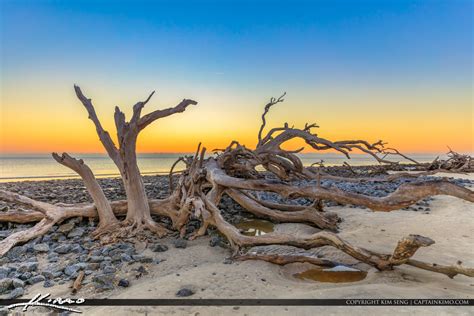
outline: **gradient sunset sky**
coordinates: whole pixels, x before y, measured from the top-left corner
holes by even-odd
[[[139,152],[191,152],[201,140],[209,149],[225,147],[233,138],[250,147],[255,145],[263,107],[270,97],[287,92],[286,101],[273,108],[269,115],[269,126],[279,126],[285,122],[301,127],[306,121],[320,124],[318,135],[333,140],[352,139],[383,140],[406,152],[445,152],[447,145],[459,152],[473,152],[473,2],[469,0],[383,1],[39,1],[1,0],[1,149],[2,153],[23,152],[104,152],[85,110],[74,95],[73,84],[78,84],[95,105],[98,114],[107,129],[114,135],[113,112],[116,104],[129,115],[133,104],[145,98],[153,90],[158,91],[143,112],[176,105],[183,98],[193,98],[200,103],[180,114],[157,121],[140,135],[138,146]]]

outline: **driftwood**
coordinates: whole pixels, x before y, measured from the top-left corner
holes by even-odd
[[[307,262],[328,266],[337,264],[329,258],[315,258],[302,250],[325,246],[334,247],[360,261],[383,271],[404,264],[453,277],[459,273],[473,278],[474,270],[460,265],[444,266],[411,259],[418,249],[432,245],[434,241],[430,238],[417,235],[402,237],[393,252],[377,253],[357,246],[337,236],[339,217],[323,209],[323,200],[366,207],[374,211],[392,211],[409,206],[424,198],[436,195],[449,195],[474,203],[474,192],[470,190],[445,180],[429,181],[401,185],[395,192],[381,198],[346,192],[334,187],[328,188],[321,186],[321,179],[331,179],[347,181],[390,181],[406,176],[417,177],[445,171],[446,164],[438,165],[434,168],[416,173],[371,177],[339,177],[322,172],[321,165],[305,167],[297,155],[303,148],[292,151],[282,149],[283,144],[295,138],[301,139],[315,151],[335,150],[349,158],[351,152],[358,151],[368,154],[382,165],[398,165],[387,159],[387,155],[396,155],[419,167],[418,162],[402,154],[397,149],[385,148],[383,141],[372,143],[362,140],[331,141],[321,137],[312,131],[318,125],[309,123],[300,129],[287,125],[271,129],[265,134],[266,118],[271,107],[283,101],[284,94],[277,99],[272,98],[265,108],[256,146],[253,150],[233,141],[226,149],[216,150],[214,157],[205,158],[206,149],[199,145],[194,156],[179,158],[170,171],[170,196],[164,199],[148,199],[138,167],[135,149],[139,132],[155,120],[185,111],[188,106],[197,104],[194,100],[185,99],[173,108],[158,110],[142,116],[141,111],[153,95],[134,105],[132,118],[127,122],[123,113],[117,106],[115,112],[118,146],[113,142],[108,132],[104,130],[96,114],[91,100],[85,97],[77,85],[74,90],[93,122],[100,140],[110,157],[118,167],[124,184],[127,200],[121,201],[108,201],[89,167],[81,160],[76,160],[65,153],[61,155],[53,154],[55,160],[77,172],[81,177],[92,199],[92,204],[65,205],[40,202],[19,194],[0,190],[0,200],[26,206],[28,210],[0,212],[0,221],[21,223],[38,222],[34,227],[10,235],[0,242],[0,256],[5,255],[12,247],[47,233],[52,226],[71,217],[81,217],[98,218],[99,225],[93,236],[112,243],[119,238],[132,238],[147,229],[161,237],[165,236],[170,228],[185,236],[185,228],[191,217],[201,220],[201,226],[189,239],[205,235],[209,226],[213,226],[227,238],[235,259],[243,260],[258,259],[280,264],[295,262]],[[319,232],[306,236],[299,236],[275,232],[259,236],[246,236],[224,219],[218,206],[223,195],[227,195],[249,212],[258,217],[280,222],[303,223],[319,228]],[[262,201],[253,194],[260,191],[274,192],[284,198],[304,197],[312,200],[314,204],[307,206]],[[291,246],[293,250],[287,253],[252,251],[261,246],[269,247],[273,245]],[[151,215],[171,218],[172,227],[165,228],[154,221]],[[173,183],[174,166],[182,162],[186,168],[177,177],[177,183]],[[299,186],[293,183],[301,179],[316,179],[316,185]],[[459,171],[459,164],[455,163],[455,171]],[[117,217],[126,217],[122,222]],[[460,159],[453,156],[452,161]]]

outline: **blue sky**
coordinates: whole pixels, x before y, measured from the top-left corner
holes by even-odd
[[[92,88],[92,93],[102,100],[118,98],[130,102],[152,89],[162,89],[164,102],[188,96],[211,102],[213,107],[225,107],[223,100],[236,100],[253,103],[242,108],[260,107],[268,97],[286,90],[298,106],[305,109],[304,101],[316,98],[311,92],[317,90],[322,102],[331,104],[335,98],[344,96],[344,100],[334,101],[334,105],[356,99],[363,112],[374,112],[374,101],[365,108],[362,98],[373,97],[382,106],[396,96],[412,96],[418,103],[400,104],[402,110],[412,109],[423,113],[435,107],[440,112],[447,104],[430,102],[431,98],[452,102],[451,106],[465,116],[471,114],[468,103],[472,96],[472,1],[462,0],[440,1],[433,0],[417,1],[126,1],[20,1],[2,0],[2,84],[4,108],[28,103],[26,92],[37,96],[45,103],[50,102],[54,93],[63,100],[72,97],[70,86],[76,82]],[[220,97],[212,100],[208,96],[212,94]],[[351,105],[341,106],[342,110],[350,109]]]

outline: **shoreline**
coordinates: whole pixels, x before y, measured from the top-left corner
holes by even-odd
[[[474,298],[474,283],[470,278],[460,275],[453,279],[404,265],[389,271],[380,272],[371,267],[356,263],[352,258],[333,248],[321,247],[321,253],[368,272],[365,278],[357,282],[339,283],[318,282],[298,279],[293,274],[309,267],[296,264],[281,266],[261,261],[229,261],[230,252],[225,246],[225,241],[212,233],[193,241],[182,242],[176,234],[162,239],[152,238],[149,242],[123,246],[123,251],[96,244],[86,235],[96,227],[85,221],[73,219],[60,225],[52,232],[39,239],[30,242],[12,252],[18,261],[2,262],[0,268],[28,263],[37,263],[24,278],[23,297],[29,297],[37,293],[49,293],[53,296],[70,296],[70,285],[75,277],[78,262],[88,266],[84,284],[77,297],[98,298],[176,298],[176,294],[182,287],[193,291],[191,298],[417,298]],[[355,245],[385,253],[390,252],[401,237],[411,233],[424,235],[434,239],[437,244],[420,250],[414,257],[421,260],[451,265],[461,258],[466,266],[474,266],[474,252],[469,252],[474,235],[473,205],[468,202],[445,196],[436,196],[409,209],[389,212],[374,212],[350,205],[327,205],[325,209],[336,213],[343,218],[339,235]],[[192,315],[216,315],[241,314],[256,315],[260,313],[311,315],[316,311],[344,314],[345,307],[247,307],[243,306],[236,309],[229,307],[104,307],[84,307],[83,311],[88,315],[99,315],[110,311],[118,316],[134,313]],[[80,179],[12,182],[0,185],[50,203],[89,202],[89,198]],[[144,176],[149,197],[158,198],[167,196],[167,176]],[[99,180],[108,198],[115,200],[124,198],[120,178],[104,178]],[[361,191],[377,196],[392,191],[396,187],[377,184],[348,184],[344,187],[350,190]],[[223,200],[226,217],[234,224],[249,216],[236,210],[230,202]],[[305,224],[277,224],[274,229],[293,229],[297,232],[309,229]],[[384,307],[385,312],[412,312],[412,307]],[[462,183],[473,188],[474,174],[456,176],[464,179]],[[435,311],[464,314],[451,307],[437,307]],[[361,316],[374,308],[359,307],[353,314]],[[0,231],[3,235],[12,229],[2,224]],[[129,282],[128,288],[118,285],[123,278]],[[263,199],[272,199],[271,194],[265,194]],[[24,229],[25,225],[17,225],[17,229]],[[439,175],[453,177],[453,173]],[[58,248],[68,246],[68,250]],[[192,225],[186,229],[192,231]]]

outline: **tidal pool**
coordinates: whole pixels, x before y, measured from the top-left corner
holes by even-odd
[[[367,272],[340,265],[335,267],[326,269],[322,268],[312,268],[305,271],[293,274],[293,276],[299,279],[306,280],[310,280],[320,282],[338,283],[351,282],[355,282],[360,281],[366,278]]]
[[[234,225],[243,232],[241,233],[248,236],[259,236],[263,235],[267,233],[273,232],[274,228],[274,224],[272,222],[264,220],[258,219],[247,219],[249,220],[244,220]]]

